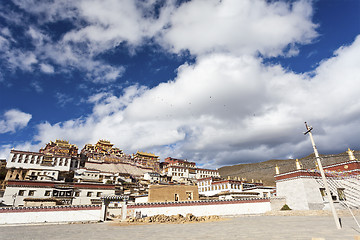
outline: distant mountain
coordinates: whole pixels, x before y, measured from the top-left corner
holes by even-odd
[[[285,160],[270,160],[263,162],[247,164],[241,164],[230,166],[226,166],[219,168],[219,172],[221,176],[227,178],[228,176],[232,177],[236,177],[245,178],[249,181],[253,180],[262,180],[265,186],[275,186],[275,181],[274,177],[275,173],[275,167],[277,164],[280,169],[280,173],[291,171],[296,169],[295,162],[297,161],[294,159],[289,159]],[[343,153],[327,155],[320,155],[321,159],[322,165],[325,166],[346,161],[350,160],[347,152],[343,152]],[[299,160],[302,165],[304,169],[308,169],[315,168],[315,163],[316,159],[314,154],[310,154],[310,155],[300,159]],[[354,151],[355,158],[360,159],[360,151]]]

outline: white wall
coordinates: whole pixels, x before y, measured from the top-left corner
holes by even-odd
[[[74,198],[72,202],[73,205],[86,205],[91,204],[91,199],[99,199],[104,196],[113,195],[115,194],[115,190],[113,189],[79,189],[79,196],[75,197]],[[91,196],[88,196],[88,192],[91,192]],[[100,193],[100,196],[97,196],[98,193]]]
[[[260,185],[257,189],[257,186],[256,188],[244,190],[244,192],[254,192],[259,193],[258,197],[272,197],[271,194],[271,192],[275,190],[275,187],[274,189],[268,188],[262,188]]]
[[[59,171],[55,170],[38,170],[30,169],[27,173],[25,179],[29,179],[39,181],[57,181],[59,176]]]
[[[302,178],[302,180],[304,187],[306,195],[306,197],[309,209],[312,210],[320,210],[324,209],[324,203],[320,190],[321,186],[318,181],[322,181],[320,179],[317,181],[316,179],[312,178]],[[337,194],[336,191],[335,194]]]
[[[24,198],[48,198],[52,197],[52,195],[54,188],[50,187],[33,187],[29,186],[25,187],[17,186],[7,186],[5,190],[3,198],[4,204],[12,206],[14,203],[14,206],[24,206]],[[91,199],[99,199],[104,196],[112,195],[116,194],[114,189],[109,189],[85,188],[83,189],[78,189],[79,193],[79,197],[74,195],[74,197],[72,201],[72,205],[87,205],[91,204]],[[23,196],[19,196],[19,190],[25,190],[25,191]],[[29,196],[29,191],[35,191],[33,196]],[[45,191],[50,191],[50,196],[45,196]],[[13,198],[14,194],[16,196],[15,203]],[[88,196],[88,192],[91,192],[91,196]]]
[[[276,185],[277,189],[277,196],[282,197],[286,197],[286,201],[288,205],[291,209],[298,210],[315,210],[328,209],[329,207],[327,197],[324,198],[322,197],[319,189],[323,187],[322,180],[308,177],[301,177],[299,178],[289,179],[277,181]],[[337,190],[340,188],[346,189],[345,190],[346,203],[351,207],[359,207],[360,203],[359,198],[360,200],[360,181],[359,177],[351,177],[353,178],[336,179],[328,180],[331,192],[336,196],[335,207],[340,208],[344,207],[339,203],[339,199]]]
[[[355,177],[346,178],[339,181],[340,183],[339,187],[341,187],[345,188],[345,192],[346,202],[350,207],[354,207],[359,208],[360,206],[360,200],[359,202],[360,196],[360,175],[359,175]]]
[[[144,208],[133,206],[128,206],[128,212],[132,217],[136,216],[134,215],[138,210],[143,215],[151,216],[160,214],[169,215],[175,215],[179,214],[184,215],[190,213],[196,216],[204,216],[217,215],[221,216],[228,215],[256,214],[264,213],[271,210],[270,200],[265,202],[251,202],[237,203],[233,203],[229,201],[224,204],[216,204],[216,201],[212,204],[194,205],[182,206],[179,204],[173,204],[169,206],[162,207],[154,206],[149,205],[149,206]]]
[[[148,201],[148,196],[146,195],[147,196],[140,197],[136,197],[135,199],[135,203],[147,203]]]
[[[277,196],[280,197],[286,197],[286,203],[291,209],[298,210],[309,210],[306,194],[304,186],[302,179],[298,178],[294,179],[284,181],[280,181],[276,182],[276,186]]]
[[[43,158],[42,154],[37,153],[21,152],[18,152],[14,153],[10,153],[10,154],[7,160],[7,164],[6,166],[8,169],[14,167],[14,168],[33,169],[44,169],[53,170],[64,171],[68,171],[70,170],[71,158],[61,157],[53,157],[52,160],[53,165],[51,166],[42,166],[41,163],[43,159]],[[30,158],[28,159],[30,160],[26,160],[26,157]]]
[[[51,210],[47,211],[43,211],[39,210],[37,211],[15,212],[17,211],[1,212],[0,210],[0,224],[21,224],[28,223],[61,222],[65,222],[88,221],[98,221],[102,220],[101,209],[99,208],[92,208],[80,210],[76,210],[74,207],[74,210],[57,211]]]
[[[53,190],[53,188],[47,187],[42,188],[36,187],[19,187],[7,186],[5,190],[3,198],[4,202],[4,204],[12,206],[14,203],[14,206],[24,205],[24,199],[27,198],[50,198]],[[19,195],[19,190],[25,190],[23,197]],[[31,191],[31,190],[35,191],[33,196],[29,196],[29,191]],[[50,196],[45,196],[45,191],[50,191]],[[13,196],[15,196],[15,202],[13,197]]]

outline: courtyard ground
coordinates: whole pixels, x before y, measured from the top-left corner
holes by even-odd
[[[323,238],[327,240],[333,239],[342,240],[353,240],[355,236],[360,236],[360,230],[353,218],[350,216],[341,216],[341,220],[343,227],[341,230],[337,230],[332,216],[298,216],[278,216],[273,213],[273,215],[239,216],[226,218],[221,221],[181,224],[148,224],[130,225],[118,224],[113,222],[78,224],[52,224],[32,225],[0,226],[0,239],[6,240],[11,239],[53,239],[51,240],[62,239],[127,239],[204,239],[208,240],[213,239],[296,239],[302,239]]]

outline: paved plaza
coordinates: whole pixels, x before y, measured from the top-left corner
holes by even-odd
[[[75,224],[59,224],[4,226],[0,226],[0,239],[4,240],[13,239],[19,239],[23,240],[30,239],[97,239],[188,239],[294,239],[302,239],[323,238],[327,240],[333,239],[344,240],[349,239],[353,240],[355,236],[360,236],[360,230],[352,217],[342,217],[343,228],[337,231],[332,216],[241,216],[239,217],[231,217],[223,221],[199,223],[181,224],[159,224],[137,225],[120,225],[109,222],[103,223]]]

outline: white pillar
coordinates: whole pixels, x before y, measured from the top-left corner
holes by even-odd
[[[305,134],[309,133],[310,138],[314,151],[317,162],[321,175],[324,185],[325,189],[328,199],[333,215],[337,228],[337,229],[341,229],[340,221],[338,217],[337,213],[334,206],[331,194],[325,175],[316,146],[311,132],[312,128],[313,127],[308,127],[308,126],[305,121],[306,129],[307,127],[307,131]]]
[[[101,221],[105,221],[106,219],[107,209],[109,202],[108,200],[104,199],[102,199],[101,215],[100,217]]]
[[[126,202],[123,202],[122,205],[122,210],[121,214],[122,212],[121,220],[124,221],[126,220],[127,214],[127,206]]]

